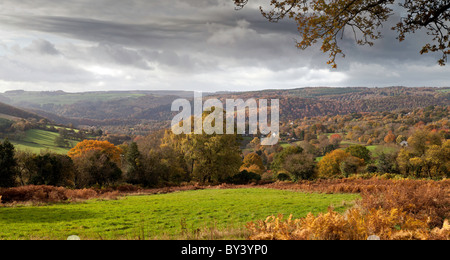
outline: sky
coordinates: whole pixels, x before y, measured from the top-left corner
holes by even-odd
[[[259,6],[268,7],[269,0],[253,0],[242,10],[236,12],[232,0],[69,0],[62,1],[45,0],[1,0],[0,6],[0,92],[11,90],[84,92],[89,91],[124,90],[164,90],[215,91],[249,91],[265,89],[287,89],[318,86],[343,87],[361,86],[366,87],[404,86],[412,87],[429,86],[440,87],[449,86],[450,66],[442,67],[436,64],[440,55],[420,55],[419,51],[428,38],[424,31],[408,36],[407,41],[400,43],[395,38],[395,33],[386,28],[383,32],[386,37],[375,42],[375,47],[359,46],[349,37],[342,40],[341,44],[344,48],[345,59],[338,58],[338,69],[332,69],[326,62],[329,56],[320,51],[320,45],[304,50],[297,49],[295,45],[300,38],[295,24],[288,20],[277,23],[269,23],[260,13]]]

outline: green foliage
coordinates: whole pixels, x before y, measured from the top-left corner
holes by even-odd
[[[30,184],[37,185],[66,186],[72,186],[74,183],[74,166],[71,158],[67,156],[54,154],[46,154],[42,155],[34,155],[32,158],[32,166],[31,166],[33,170],[30,174]]]
[[[55,144],[57,147],[64,148],[70,148],[70,144],[61,133],[60,135],[55,138]]]
[[[349,177],[350,175],[358,173],[358,171],[362,164],[361,159],[358,158],[353,156],[350,156],[340,163],[340,170],[341,172],[344,177]]]
[[[2,118],[0,118],[0,132],[3,132],[10,128],[14,122],[10,120]]]
[[[283,164],[283,169],[289,172],[292,177],[293,181],[305,180],[309,180],[315,178],[315,159],[313,155],[306,154],[304,151],[300,154],[293,154],[288,156],[285,160]]]
[[[223,182],[227,178],[234,175],[238,172],[242,162],[240,154],[241,154],[240,148],[235,135],[217,135],[213,136],[201,135],[194,135],[188,142],[187,149],[191,151],[193,163],[193,170],[192,175],[194,179],[203,183],[218,183]]]
[[[16,175],[17,177],[17,172],[16,168],[17,162],[14,156],[15,154],[15,149],[13,145],[7,140],[3,141],[3,143],[0,143],[0,187],[12,187],[16,185],[15,181]]]
[[[180,183],[181,181],[176,175],[174,171],[169,168],[165,163],[165,160],[162,153],[152,150],[146,155],[144,155],[139,151],[137,143],[133,142],[129,146],[127,150],[126,157],[127,168],[125,180],[130,184],[141,185],[145,187],[153,187],[159,184],[165,184]],[[170,154],[166,154],[166,156],[170,156]]]
[[[197,181],[201,183],[220,183],[225,181],[230,177],[238,174],[242,163],[240,144],[240,139],[236,134],[232,135],[228,134],[215,134],[209,135],[204,132],[201,134],[190,134],[174,135],[171,131],[167,131],[161,147],[172,151],[174,156],[175,165],[178,165],[177,170],[184,170],[188,176],[189,179]],[[205,120],[210,116],[204,112],[202,120]],[[227,126],[225,120],[223,126]],[[192,116],[191,120],[195,120]]]
[[[381,173],[398,173],[397,157],[397,153],[386,153],[382,152],[378,157],[376,161],[376,163],[377,171]]]
[[[80,156],[73,158],[76,170],[75,179],[75,183],[76,187],[81,188],[91,187],[96,186],[102,187],[106,186],[110,186],[114,184],[120,180],[122,176],[122,171],[110,156],[104,152],[96,150],[92,150],[87,152]]]
[[[366,164],[370,162],[371,160],[371,153],[369,149],[364,146],[360,145],[354,145],[349,147],[345,150],[345,151],[351,155],[353,156],[364,160]]]
[[[142,164],[141,163],[142,158],[140,152],[139,152],[137,143],[133,142],[128,147],[126,155],[127,171],[127,181],[132,184],[134,184],[139,181],[140,177],[139,177],[141,169]]]
[[[284,148],[282,151],[276,154],[273,161],[271,165],[272,170],[276,171],[280,171],[283,170],[283,165],[285,162],[288,156],[296,154],[300,154],[303,152],[303,148],[299,146],[291,146]]]

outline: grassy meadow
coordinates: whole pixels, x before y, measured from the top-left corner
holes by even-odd
[[[39,153],[42,151],[46,151],[48,150],[55,153],[62,154],[67,154],[70,148],[63,148],[55,146],[55,139],[60,134],[52,132],[43,130],[36,129],[26,130],[24,139],[19,141],[11,140],[11,143],[19,150],[29,151],[35,153]],[[79,142],[76,141],[69,140],[70,146],[73,147]]]
[[[352,205],[359,195],[349,194],[320,194],[257,188],[245,189],[214,189],[178,192],[169,194],[159,195],[125,196],[117,200],[90,200],[82,203],[60,204],[36,206],[0,207],[0,240],[33,239],[65,239],[71,235],[77,235],[84,239],[185,239],[187,234],[198,234],[200,239],[210,239],[207,234],[202,237],[201,233],[210,230],[220,231],[221,235],[214,235],[213,239],[245,239],[243,234],[246,223],[257,220],[264,220],[267,216],[282,214],[287,216],[291,214],[296,218],[304,217],[310,212],[315,213],[326,212],[329,206],[333,206],[336,211],[342,212]]]

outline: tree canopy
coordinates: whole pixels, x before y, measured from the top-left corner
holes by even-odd
[[[336,59],[337,55],[345,56],[337,41],[344,37],[345,32],[349,30],[359,45],[374,45],[374,41],[382,37],[381,28],[396,14],[400,19],[390,28],[398,33],[397,40],[402,41],[406,40],[408,34],[411,34],[423,29],[431,36],[430,41],[419,50],[421,54],[432,52],[440,52],[443,56],[437,61],[441,66],[445,65],[450,51],[449,35],[450,31],[450,1],[421,0],[294,0],[271,0],[272,10],[266,12],[264,7],[260,8],[263,16],[272,22],[276,22],[287,17],[294,20],[297,24],[301,39],[297,44],[297,48],[304,49],[322,42],[321,50],[331,56],[328,63],[337,68]],[[238,9],[243,8],[249,0],[234,0]]]
[[[122,152],[120,148],[115,146],[107,141],[88,140],[84,140],[84,141],[79,143],[73,148],[69,151],[68,155],[73,159],[83,156],[83,155],[92,151],[95,151],[103,153],[109,156],[110,159],[117,163],[120,163],[120,156]]]

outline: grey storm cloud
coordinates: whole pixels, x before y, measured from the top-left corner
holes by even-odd
[[[38,40],[33,40],[31,44],[27,47],[23,49],[24,51],[28,52],[41,54],[48,55],[56,55],[60,54],[60,53],[53,44],[48,41],[41,39],[36,39]]]
[[[0,67],[9,64],[8,73],[18,74],[12,78],[32,81],[36,78],[29,75],[39,75],[38,79],[50,82],[72,83],[92,81],[92,86],[100,88],[158,88],[234,90],[273,88],[287,88],[319,85],[340,86],[364,85],[371,86],[386,86],[404,83],[413,85],[446,84],[449,69],[436,67],[437,55],[419,55],[419,51],[428,37],[423,31],[409,37],[407,42],[399,43],[388,24],[384,30],[385,38],[375,42],[375,47],[357,46],[350,34],[340,41],[346,55],[345,59],[338,59],[338,70],[333,70],[326,63],[328,56],[320,52],[318,45],[304,51],[298,50],[295,46],[299,36],[294,22],[287,20],[274,24],[264,19],[258,9],[259,5],[268,6],[268,0],[255,0],[243,10],[235,11],[232,0],[167,0],[163,1],[135,0],[70,0],[56,3],[49,0],[3,0],[0,4],[0,31],[5,37],[0,43]],[[4,89],[11,77],[0,72],[0,87]],[[43,68],[38,66],[43,60],[47,67]],[[30,71],[28,76],[23,76],[24,71]],[[29,54],[28,59],[24,58],[25,53]],[[64,73],[70,74],[64,79]],[[48,88],[59,88],[55,85]]]

